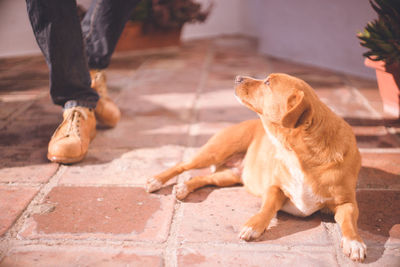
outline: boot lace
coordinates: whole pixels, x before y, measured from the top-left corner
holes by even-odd
[[[66,137],[68,137],[73,134],[80,136],[80,119],[87,120],[88,116],[82,107],[76,107],[69,109],[65,112],[68,112],[67,117],[66,115],[65,121],[68,123],[66,133]]]

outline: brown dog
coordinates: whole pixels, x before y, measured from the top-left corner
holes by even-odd
[[[262,206],[259,212],[249,219],[240,232],[239,237],[247,241],[259,237],[267,228],[271,220],[279,209],[297,216],[307,216],[321,209],[333,211],[342,231],[342,251],[353,260],[362,261],[366,255],[366,247],[357,231],[358,208],[355,193],[356,182],[361,164],[361,159],[351,127],[341,118],[334,114],[326,105],[322,103],[309,85],[300,79],[284,74],[271,74],[266,80],[260,80],[237,76],[235,92],[240,102],[258,114],[261,119],[245,121],[227,128],[216,134],[204,145],[193,159],[186,163],[180,163],[148,180],[147,191],[152,192],[161,188],[163,184],[173,177],[190,169],[215,166],[213,174],[206,176],[198,176],[175,186],[176,198],[182,199],[198,188],[207,185],[227,186],[242,183],[249,192],[262,197]]]

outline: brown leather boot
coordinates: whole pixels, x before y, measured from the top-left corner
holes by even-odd
[[[109,127],[115,127],[120,119],[121,114],[119,109],[117,105],[112,101],[107,92],[107,88],[105,72],[97,69],[92,69],[94,70],[90,70],[90,73],[92,81],[91,87],[96,90],[100,97],[95,110],[96,119],[101,123]]]
[[[49,143],[47,156],[50,161],[61,163],[73,163],[81,161],[85,156],[87,152],[89,144],[96,134],[96,121],[93,109],[90,109],[78,106],[64,110],[63,116],[64,120],[55,131]]]

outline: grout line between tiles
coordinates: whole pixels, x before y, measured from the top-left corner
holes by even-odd
[[[44,92],[40,92],[36,98],[32,100],[25,104],[10,115],[2,122],[0,120],[0,130],[2,130],[4,129],[14,120],[25,111],[31,107],[35,102],[44,97],[49,93],[46,91],[42,91]]]
[[[371,153],[388,154],[395,154],[400,153],[400,148],[359,148],[359,151],[362,153]]]
[[[22,228],[26,220],[32,213],[36,213],[40,207],[41,203],[45,197],[51,190],[51,189],[57,185],[59,180],[64,172],[65,172],[67,167],[63,165],[59,165],[58,169],[54,175],[49,179],[48,183],[44,184],[30,202],[25,209],[10,228],[3,236],[0,240],[0,259],[3,253],[5,255],[10,248],[9,245],[16,239],[19,239],[18,233]]]
[[[170,267],[174,267],[178,266],[177,256],[179,245],[177,234],[183,213],[182,204],[176,200],[174,210],[169,233],[166,243],[164,258],[164,262],[165,266]],[[193,102],[191,106],[191,112],[190,116],[191,118],[187,132],[187,147],[191,147],[193,142],[193,138],[191,134],[193,130],[193,126],[197,120],[197,110],[198,100],[205,86],[207,79],[209,70],[213,59],[214,53],[213,46],[210,44],[206,53],[206,56],[202,68],[201,73]],[[188,149],[184,149],[182,156],[182,161],[186,158]],[[178,178],[179,183],[185,175],[183,175]]]

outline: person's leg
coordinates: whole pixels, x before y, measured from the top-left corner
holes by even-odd
[[[50,91],[53,103],[64,106],[67,101],[74,100],[69,105],[79,105],[94,108],[98,100],[98,94],[91,87],[91,81],[88,66],[86,53],[83,42],[81,26],[77,13],[76,0],[26,0],[28,13],[37,42],[44,55],[50,71]]]
[[[102,70],[109,66],[110,59],[125,25],[137,3],[140,2],[137,0],[93,0],[81,24],[84,38],[86,44],[86,48],[92,81],[92,88],[99,93],[100,97],[95,110],[96,117],[98,121],[107,126],[112,127],[116,126],[120,118],[121,114],[117,105],[108,97],[105,72]]]
[[[63,121],[53,135],[49,143],[47,156],[50,161],[62,163],[72,163],[80,161],[85,157],[90,142],[96,134],[96,120],[93,110],[96,106],[99,96],[92,88],[86,54],[84,48],[81,28],[77,13],[76,0],[26,0],[28,13],[36,39],[44,55],[50,71],[50,91],[53,102],[64,107]]]
[[[138,0],[93,0],[82,22],[82,30],[86,46],[86,50],[88,57],[88,62],[90,69],[104,69],[108,67],[112,55],[125,25],[137,4],[141,1]]]

